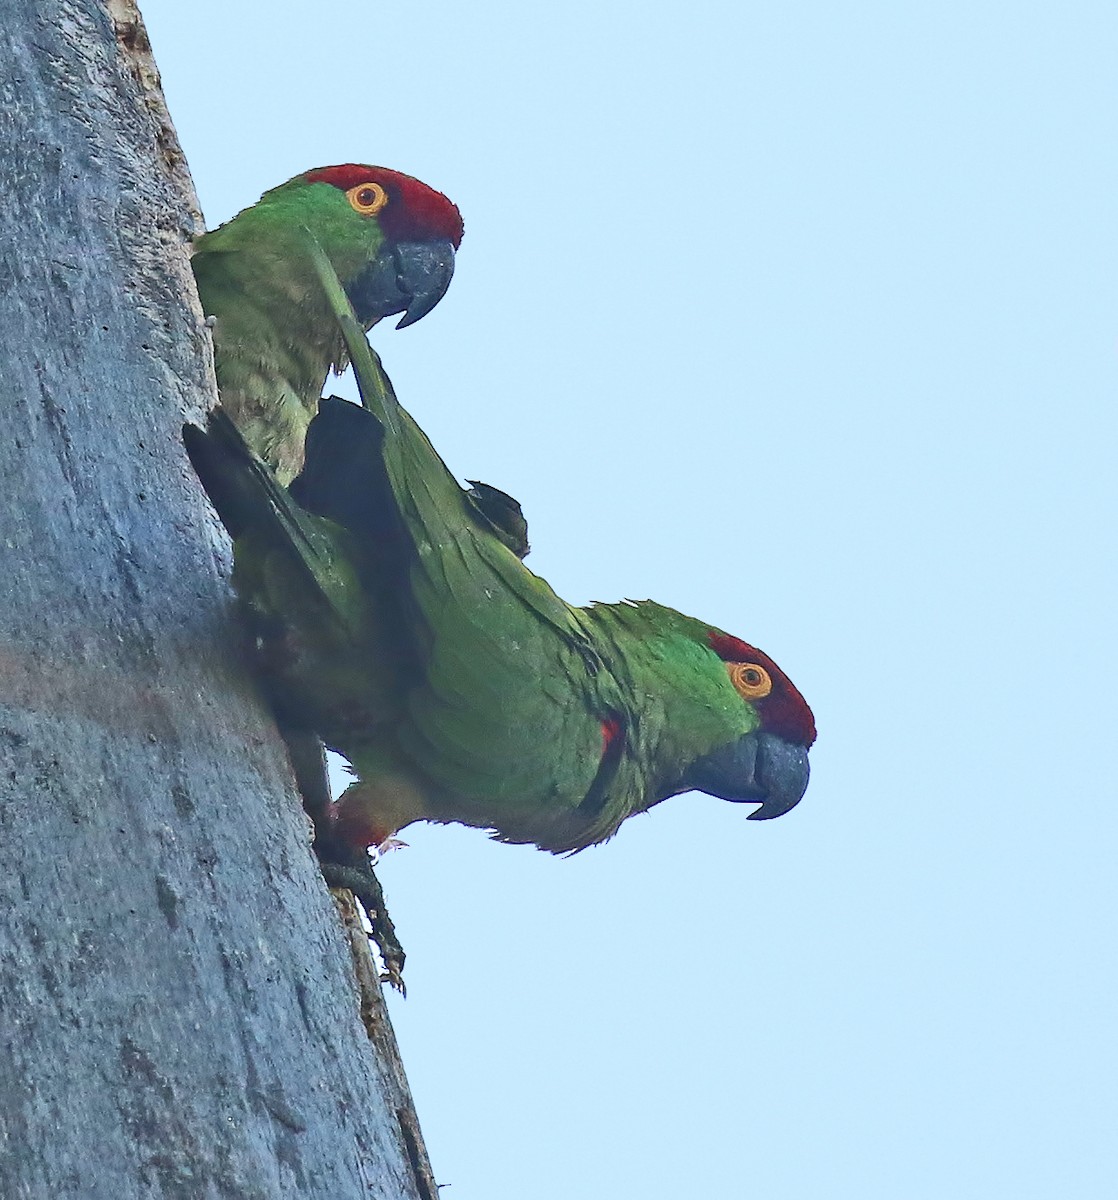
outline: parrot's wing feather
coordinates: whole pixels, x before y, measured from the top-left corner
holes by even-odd
[[[384,489],[371,475],[382,470],[409,547],[401,583],[411,602],[410,635],[425,669],[407,698],[408,718],[398,733],[403,750],[442,787],[493,806],[474,823],[489,823],[510,840],[534,841],[551,849],[572,849],[598,838],[572,834],[574,813],[579,829],[613,826],[625,813],[613,813],[602,778],[616,770],[618,754],[609,754],[603,724],[623,725],[632,704],[603,660],[581,613],[567,604],[475,518],[471,502],[415,422],[399,404],[327,260],[313,255],[346,341],[367,413],[338,401],[323,401],[317,423],[338,428],[326,460],[351,497],[364,486],[383,496]],[[358,438],[342,431],[343,422],[354,428],[371,416],[385,433],[379,456],[354,461]],[[308,471],[318,458],[313,438],[308,441]],[[350,515],[336,516],[356,534]],[[584,803],[602,810],[577,812]]]
[[[337,713],[344,718],[359,714],[369,728],[393,719],[399,708],[400,677],[408,665],[380,635],[385,628],[386,591],[357,568],[360,559],[351,534],[336,523],[304,510],[277,480],[272,470],[251,451],[227,414],[219,410],[211,414],[205,430],[187,424],[182,432],[189,456],[235,545],[233,580],[251,630],[267,649],[260,662],[263,679],[284,726],[312,728],[333,747]]]
[[[278,555],[301,576],[302,589],[310,589],[341,618],[350,621],[356,614],[355,600],[360,586],[349,565],[349,557],[345,552],[350,536],[333,522],[304,511],[278,482],[274,474],[251,450],[229,416],[219,409],[209,415],[206,430],[190,424],[183,426],[183,439],[190,459],[233,542],[251,541],[255,559]]]
[[[342,331],[364,406],[387,432],[384,459],[391,486],[413,538],[434,547],[452,527],[474,526],[469,500],[425,435],[399,403],[379,359],[370,346],[330,262],[316,242],[312,241],[310,254]],[[593,648],[579,614],[527,568],[495,537],[477,537],[475,546],[510,589],[518,593],[522,601],[561,635],[581,643],[592,656]]]

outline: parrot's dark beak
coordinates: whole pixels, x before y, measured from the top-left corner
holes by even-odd
[[[377,257],[345,288],[359,320],[367,327],[384,317],[397,313],[405,314],[395,327],[403,328],[414,323],[430,312],[443,297],[453,276],[455,252],[451,241],[407,242],[386,244]]]
[[[749,815],[748,820],[764,820],[780,816],[792,809],[804,795],[809,781],[808,749],[765,732],[753,732],[711,752],[691,765],[682,780],[686,788],[697,790],[735,802],[761,802],[761,807]]]

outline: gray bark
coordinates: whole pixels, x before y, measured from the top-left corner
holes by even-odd
[[[281,744],[244,663],[228,584],[228,548],[182,450],[180,424],[201,418],[214,399],[208,347],[186,255],[197,218],[194,197],[132,0],[0,0],[0,773],[0,1196],[128,1200],[132,1197],[376,1197],[430,1200],[434,1193],[375,981],[365,998],[371,1041],[362,1020],[349,943],[309,851],[308,831]]]

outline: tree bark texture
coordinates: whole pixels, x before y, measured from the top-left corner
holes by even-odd
[[[377,1045],[362,1024],[348,941],[310,853],[308,829],[279,739],[246,668],[228,585],[228,548],[181,448],[181,423],[201,419],[214,398],[209,345],[188,266],[188,245],[198,219],[193,192],[161,95],[141,22],[130,0],[0,0],[0,777],[0,1196],[128,1200],[133,1197],[371,1197],[429,1200],[435,1195],[383,1012]]]

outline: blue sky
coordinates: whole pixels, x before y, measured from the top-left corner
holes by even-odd
[[[1115,911],[1114,636],[1115,392],[1118,304],[1115,219],[1118,16],[1104,4],[891,3],[452,3],[306,5],[142,2],[173,115],[211,226],[303,168],[357,159],[408,171],[447,192],[462,208],[467,232],[448,298],[417,327],[373,335],[400,394],[454,470],[518,495],[530,519],[534,568],[572,602],[650,596],[726,628],[775,656],[813,704],[820,731],[807,798],[781,821],[747,824],[744,809],[702,796],[679,797],[624,826],[615,841],[568,860],[494,843],[465,828],[415,828],[381,871],[408,955],[409,998],[391,1006],[437,1177],[452,1200],[662,1200],[713,1195],[819,1200],[1093,1198],[1110,1193],[1118,1176]]]

